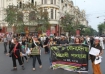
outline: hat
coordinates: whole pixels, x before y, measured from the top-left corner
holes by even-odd
[[[99,37],[95,37],[95,40],[100,40],[100,38]]]

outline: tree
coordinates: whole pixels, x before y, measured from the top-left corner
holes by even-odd
[[[19,33],[24,32],[25,28],[25,25],[23,19],[24,16],[22,12],[21,11],[17,11],[17,20],[16,24],[18,25],[15,25],[17,29],[16,32]]]
[[[32,23],[34,24],[32,25],[37,24],[37,29],[35,30],[39,31],[42,31],[42,33],[46,31],[50,26],[49,22],[48,13],[47,11],[42,12],[43,10],[44,9],[39,9],[36,7],[37,6],[29,3],[29,5],[26,5],[31,7],[30,10],[31,8],[30,12],[31,11],[29,14],[29,22]]]
[[[86,35],[84,36],[89,35],[90,36],[97,35],[97,31],[90,27],[86,27],[85,25],[79,25],[74,28],[79,29],[80,29],[81,36],[82,35]]]
[[[24,24],[23,17],[23,13],[21,11],[20,12],[16,6],[10,5],[12,6],[9,6],[6,10],[6,15],[7,15],[5,19],[5,21],[9,24],[7,25],[11,27],[14,26],[16,27],[16,32],[21,33],[19,32],[24,32],[24,26],[23,28]],[[21,30],[20,31],[20,29],[21,29]]]
[[[88,27],[86,27],[84,32],[83,35],[87,35],[92,36],[94,35],[94,32],[92,28]]]
[[[5,21],[8,22],[8,26],[14,26],[12,25],[16,23],[16,19],[17,13],[16,15],[17,9],[17,8],[12,5],[10,6],[6,9],[6,16]]]
[[[98,25],[99,35],[103,35],[102,34],[105,30],[105,23],[102,23]]]
[[[41,11],[36,7],[37,6],[30,3],[26,4],[22,4],[21,8],[16,8],[18,7],[11,5],[13,6],[8,6],[10,7],[6,9],[7,17],[5,19],[6,23],[7,21],[9,26],[13,26],[13,25],[17,28],[17,32],[24,32],[24,29],[26,24],[24,24],[28,22],[32,25],[36,25],[39,26],[37,30],[40,31],[38,30],[42,31],[41,30],[45,32],[47,28],[48,29],[50,25],[49,23],[48,14],[48,12],[47,11],[43,12],[42,13],[42,9]],[[22,18],[24,17],[24,14],[22,13],[26,12],[27,10],[29,13],[29,18],[27,22],[27,19]]]
[[[50,25],[49,21],[48,14],[47,10],[43,12],[42,13],[42,9],[40,9],[39,13],[39,17],[37,18],[37,22],[39,26],[38,29],[38,31],[42,31],[42,33],[46,31],[48,28],[49,30]]]
[[[61,25],[62,25],[64,31],[69,32],[69,36],[71,31],[71,33],[75,32],[75,29],[73,27],[74,25],[73,24],[74,16],[69,14],[70,13],[67,13],[63,16],[65,17],[61,17],[60,24]]]

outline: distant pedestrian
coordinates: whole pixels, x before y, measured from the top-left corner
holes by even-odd
[[[3,38],[4,46],[4,53],[7,53],[7,48],[8,40],[6,35],[5,34]]]
[[[49,38],[46,38],[45,43],[44,41],[45,48],[44,46],[45,52],[46,55],[49,51],[49,47],[47,46],[49,42]]]
[[[8,41],[9,45],[9,50],[11,47],[11,46],[12,34],[10,32],[7,36]]]

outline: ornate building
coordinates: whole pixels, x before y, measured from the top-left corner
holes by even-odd
[[[22,7],[22,4],[31,3],[35,5],[40,9],[41,8],[44,10],[42,11],[47,11],[48,13],[49,19],[50,19],[49,21],[51,25],[50,31],[52,31],[50,32],[54,34],[55,32],[57,36],[58,35],[61,33],[61,29],[59,23],[60,18],[64,16],[65,13],[70,13],[71,15],[75,15],[75,19],[76,25],[79,21],[82,25],[88,26],[88,23],[85,16],[85,12],[84,10],[82,11],[79,10],[79,8],[73,5],[73,1],[67,0],[0,0],[1,1],[0,4],[0,23],[2,22],[4,17],[5,17],[5,14],[3,14],[3,9],[8,7],[10,5],[19,6],[17,7]],[[35,31],[35,29],[33,28],[31,28],[30,31]],[[2,24],[0,24],[2,26],[3,26],[3,22]],[[26,13],[23,14],[26,15]]]

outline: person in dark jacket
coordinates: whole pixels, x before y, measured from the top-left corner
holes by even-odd
[[[66,37],[63,35],[62,35],[60,40],[59,43],[60,44],[69,44],[68,40],[64,38]]]
[[[13,67],[12,71],[13,71],[17,70],[16,59],[17,59],[19,63],[22,67],[23,71],[25,69],[22,62],[21,57],[22,52],[21,51],[21,47],[20,43],[19,43],[17,38],[12,39],[14,40],[14,43],[11,44],[11,47],[8,54],[6,55],[9,55],[12,51],[12,57],[11,55],[13,63]]]
[[[45,48],[44,46],[45,52],[46,55],[49,51],[49,47],[47,46],[49,42],[49,38],[46,38],[46,39],[44,43]]]
[[[94,42],[94,38],[92,37],[90,38],[90,42],[91,48],[93,46]]]

